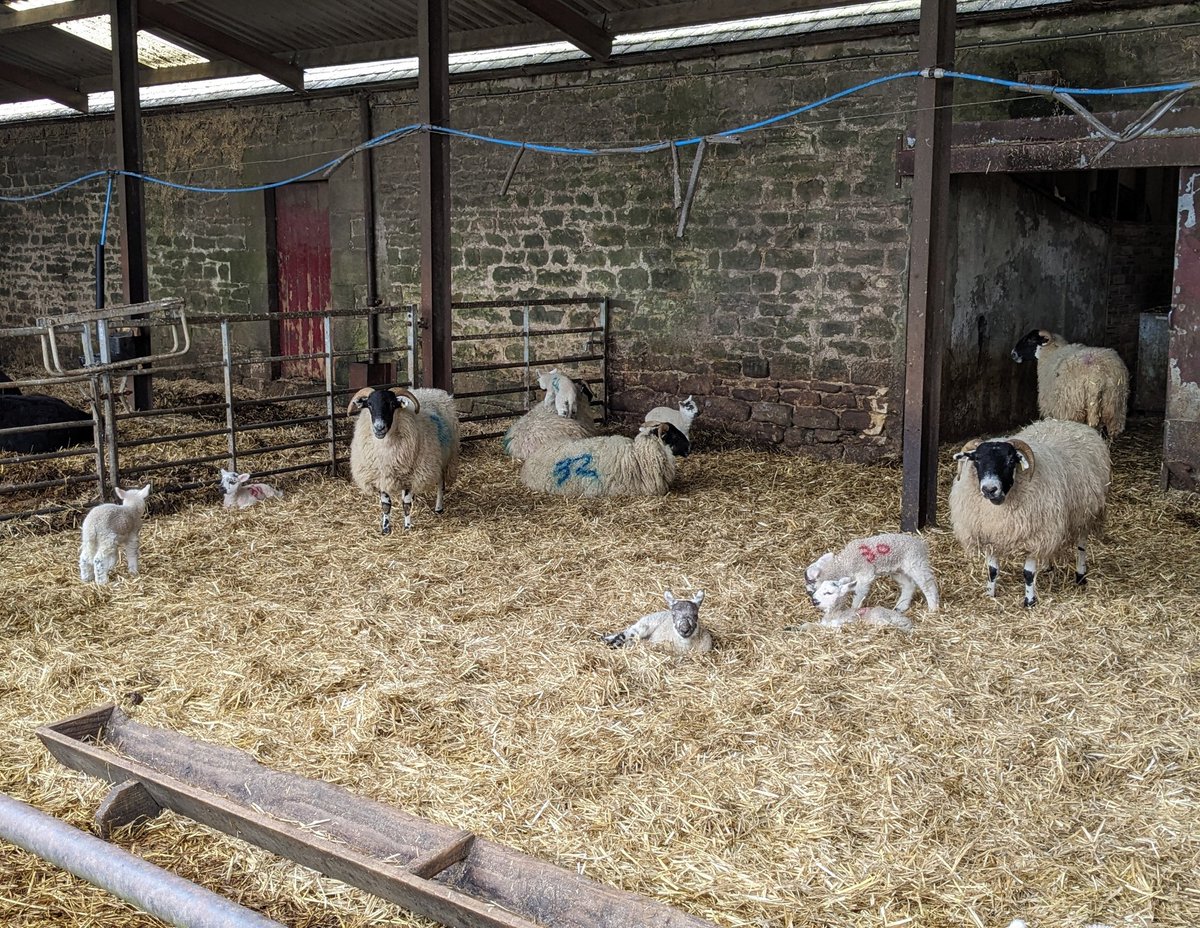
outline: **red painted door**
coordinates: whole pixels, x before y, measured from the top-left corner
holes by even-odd
[[[324,351],[323,323],[320,317],[286,318],[287,314],[325,311],[331,307],[331,262],[328,205],[326,183],[297,183],[277,189],[275,203],[279,310],[286,317],[280,320],[280,354],[284,356],[304,355]],[[322,358],[282,362],[282,376],[315,379],[324,377],[324,363]]]

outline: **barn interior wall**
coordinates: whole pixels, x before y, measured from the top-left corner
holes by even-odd
[[[909,190],[894,179],[895,140],[911,119],[913,84],[897,81],[707,152],[686,233],[678,240],[668,154],[572,158],[526,153],[505,197],[499,191],[513,151],[460,141],[452,149],[454,297],[461,299],[604,295],[613,298],[611,341],[613,407],[630,417],[666,398],[695,393],[711,426],[740,439],[832,457],[875,459],[897,452],[903,358]],[[574,145],[637,143],[718,130],[781,112],[861,81],[912,66],[914,38],[900,36],[622,68],[458,83],[453,87],[453,125],[511,138]],[[147,170],[174,180],[233,186],[287,177],[359,142],[356,97],[250,102],[145,115]],[[1200,30],[1174,26],[1195,16],[1179,8],[1098,15],[960,31],[960,68],[1013,77],[1038,67],[1056,68],[1067,83],[1103,85],[1184,78],[1200,69]],[[201,196],[154,188],[147,199],[153,294],[183,296],[191,307],[215,312],[265,308],[268,295],[264,195]],[[94,185],[0,211],[0,324],[22,324],[43,311],[90,306],[91,256],[100,221],[103,187]],[[44,186],[112,162],[111,120],[87,118],[0,128],[0,153],[7,185]],[[391,304],[418,297],[417,172],[411,139],[377,150],[377,207],[381,297]],[[355,158],[329,178],[335,306],[362,305],[365,292],[361,185]],[[964,119],[1004,118],[1022,103],[984,87],[960,84],[954,101]],[[414,93],[400,90],[371,94],[377,133],[415,121]],[[117,287],[115,228],[110,226],[110,291]],[[680,168],[685,181],[694,149],[683,149]]]
[[[1105,226],[1084,220],[1047,195],[1002,175],[961,175],[953,178],[952,195],[957,246],[954,252],[953,301],[943,376],[942,435],[948,441],[1001,430],[1036,419],[1036,366],[1015,364],[1009,355],[1015,343],[1030,329],[1045,328],[1060,332],[1073,341],[1102,344],[1106,325],[1109,235]]]

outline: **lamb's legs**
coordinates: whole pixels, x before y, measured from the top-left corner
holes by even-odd
[[[81,581],[87,583],[92,581],[94,576],[93,559],[93,555],[87,545],[81,546],[79,558],[79,568]]]
[[[381,491],[380,496],[381,520],[381,535],[389,535],[391,531],[391,507],[392,503],[390,495]]]
[[[993,555],[988,555],[986,560],[988,571],[988,578],[987,595],[995,599],[996,591],[996,585],[999,572],[998,558]]]
[[[910,607],[916,590],[916,584],[913,579],[905,575],[899,575],[894,577],[899,584],[901,589],[900,596],[895,606],[895,611],[903,612]]]
[[[624,630],[601,638],[611,647],[618,648],[626,646],[638,640],[649,638],[658,622],[662,620],[662,614],[648,614]]]
[[[139,537],[135,535],[125,544],[125,551],[128,569],[130,575],[136,577],[139,570]]]
[[[856,578],[857,582],[855,583],[854,592],[851,608],[856,609],[860,608],[864,603],[869,593],[870,589],[871,583]]]
[[[436,514],[440,514],[444,512],[444,480],[439,479],[434,510]]]
[[[93,568],[95,576],[95,580],[97,584],[107,584],[110,572],[117,559],[115,548],[110,552],[98,552],[93,558]]]
[[[404,526],[405,530],[411,530],[412,526],[411,514],[413,501],[413,491],[409,488],[404,488],[402,492],[402,502]]]
[[[1028,558],[1025,563],[1023,573],[1025,585],[1025,595],[1024,604],[1027,609],[1035,605],[1037,601],[1036,590],[1037,568],[1037,561],[1033,558]]]
[[[1087,581],[1087,568],[1086,537],[1081,537],[1077,543],[1077,562],[1075,578],[1077,585],[1085,585]]]
[[[936,578],[931,571],[929,573],[922,575],[917,578],[917,582],[926,601],[928,612],[935,612],[939,609],[940,601],[940,593]]]

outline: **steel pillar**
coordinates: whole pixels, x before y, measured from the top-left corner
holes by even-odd
[[[423,385],[449,390],[452,386],[450,227],[450,208],[449,138],[438,133],[422,132],[418,144],[421,180],[420,215],[421,243],[421,381]],[[419,67],[418,95],[419,117],[424,124],[445,126],[449,125],[449,62],[448,0],[418,0],[418,45]]]
[[[141,174],[143,170],[143,153],[139,90],[139,67],[137,45],[138,17],[137,0],[112,0],[111,11],[112,59],[118,169]],[[145,223],[144,186],[141,178],[122,174],[118,179],[120,193],[118,218],[120,229],[122,284],[124,301],[127,305],[149,301],[148,260]],[[149,409],[151,404],[151,383],[148,375],[134,377],[134,400],[136,409]],[[139,329],[134,343],[136,354],[144,357],[152,353],[149,330]]]
[[[903,478],[900,525],[905,532],[936,524],[938,447],[943,344],[945,340],[949,227],[949,195],[952,85],[949,79],[923,78],[917,88],[917,126],[910,234],[909,279],[906,325],[906,357],[903,433]],[[953,68],[956,12],[954,0],[922,0],[918,60],[919,68]]]

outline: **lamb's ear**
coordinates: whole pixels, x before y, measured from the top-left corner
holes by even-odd
[[[118,499],[123,501],[134,491],[128,491],[119,487],[114,487],[114,492]]]
[[[148,483],[142,487],[139,492],[143,498],[148,497],[151,491],[152,483]]]
[[[810,582],[816,580],[833,559],[833,552],[827,552],[822,555],[812,564],[806,570],[806,580]]]
[[[668,591],[664,591],[664,598],[668,605],[674,605],[676,599],[673,595],[671,591],[667,590]]]
[[[851,577],[843,577],[836,581],[840,593],[844,593],[853,590],[856,585],[856,581]]]
[[[692,599],[696,606],[700,606],[703,602],[705,594],[703,590],[698,590]]]
[[[1035,463],[1034,454],[1030,446],[1025,441],[1018,439],[1009,439],[1009,444],[1011,444],[1016,451],[1023,470],[1032,471]]]
[[[420,404],[416,397],[408,390],[401,388],[393,388],[391,392],[396,396],[399,405],[407,409],[414,414],[420,412]]]
[[[244,484],[250,480],[251,474],[249,473],[240,473],[236,475],[236,482],[239,484]]]
[[[366,387],[359,390],[350,400],[347,409],[347,416],[351,417],[355,415],[365,407],[367,398],[373,391],[371,387]]]
[[[954,460],[959,461],[966,459],[973,459],[973,453],[982,443],[982,439],[972,439],[964,444],[961,450],[954,455]]]

